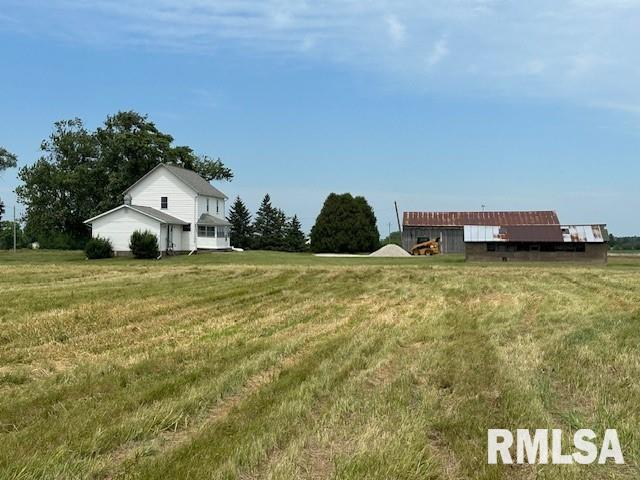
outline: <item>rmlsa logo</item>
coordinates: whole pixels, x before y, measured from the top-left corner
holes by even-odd
[[[573,454],[562,453],[562,429],[536,429],[533,437],[528,429],[517,429],[515,441],[516,464],[569,464],[573,463],[582,464],[591,464],[595,462],[605,464],[609,458],[617,464],[624,464],[624,461],[616,429],[607,429],[598,450],[597,436],[591,429],[580,429],[575,432],[573,439]],[[488,429],[488,464],[497,464],[499,455],[503,464],[514,464],[510,450],[513,445],[514,439],[512,432],[504,429]],[[551,438],[548,437],[551,430]]]

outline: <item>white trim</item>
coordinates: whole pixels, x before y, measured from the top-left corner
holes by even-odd
[[[128,208],[138,213],[153,219],[163,224],[173,224],[154,216],[148,213],[137,209],[132,206],[124,204],[117,207],[101,214],[84,221],[83,223],[88,224],[97,219],[107,215],[118,210],[122,208]]]
[[[126,189],[123,193],[123,195],[126,195],[129,191],[153,172],[160,167],[165,165],[162,163],[160,163],[157,165],[149,171],[139,179],[133,184]],[[193,190],[190,186],[187,185],[187,186]],[[184,183],[186,182],[181,182]]]
[[[160,163],[157,165],[144,175],[133,184],[126,189],[123,193],[124,196],[139,183],[143,180],[153,172],[160,167],[166,167],[165,163]],[[197,190],[190,185],[173,172],[172,172],[170,168],[166,168],[164,169],[173,175],[173,176],[195,193],[198,194]],[[206,195],[212,198],[221,198],[224,200],[228,200],[228,197],[223,192],[219,192],[224,196],[220,197],[210,195]],[[181,167],[175,166],[181,168]]]

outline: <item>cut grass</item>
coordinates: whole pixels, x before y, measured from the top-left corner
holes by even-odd
[[[640,368],[640,258],[612,258],[608,267],[530,264],[466,265],[458,257],[353,259],[267,252],[177,257],[158,262],[120,259],[88,262],[80,252],[21,252],[0,254],[0,478],[410,478],[559,478],[639,478]],[[626,462],[625,466],[490,466],[486,464],[487,428],[562,428],[568,436],[577,428],[592,428],[601,436],[605,428],[617,428]]]

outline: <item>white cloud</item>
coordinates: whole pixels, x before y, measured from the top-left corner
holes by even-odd
[[[253,55],[298,55],[303,62],[306,56],[380,74],[410,88],[434,92],[474,93],[554,98],[586,105],[603,104],[640,105],[640,71],[637,46],[640,42],[640,0],[539,0],[535,2],[508,2],[504,0],[393,0],[346,1],[342,0],[139,0],[47,0],[4,0],[2,16],[17,21],[0,23],[0,28],[52,36],[65,41],[81,42],[103,48],[168,49],[192,54],[215,53],[223,47],[237,54],[248,51]],[[438,75],[431,74],[437,64]]]
[[[394,45],[400,45],[405,42],[406,36],[406,28],[404,24],[394,15],[387,15],[385,18],[388,30],[388,34],[390,38]]]
[[[432,67],[439,63],[439,62],[449,54],[449,50],[446,39],[442,38],[435,42],[432,49],[427,58],[427,66]]]

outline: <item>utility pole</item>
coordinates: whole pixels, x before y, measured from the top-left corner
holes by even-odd
[[[391,222],[388,222],[388,232],[389,230],[388,242],[386,243],[390,244],[391,242]]]
[[[398,226],[398,230],[402,233],[402,230],[399,218],[398,208],[397,203],[398,202],[394,201],[396,216]]]
[[[16,233],[16,210],[15,205],[14,203],[13,210],[13,215],[14,219],[13,226],[13,249],[15,255],[17,249],[16,246],[17,241],[16,243],[17,238]]]

